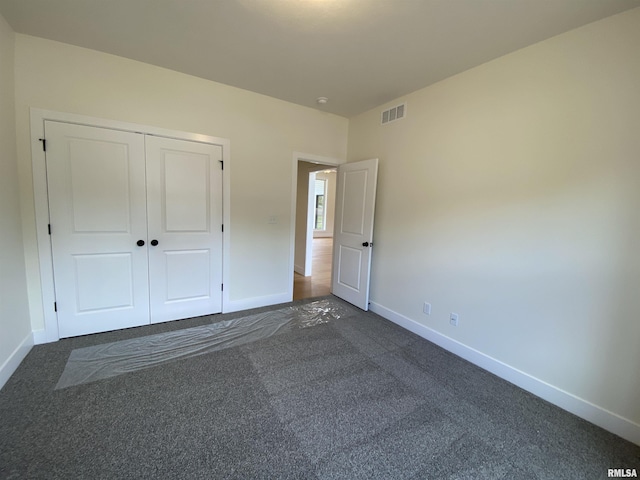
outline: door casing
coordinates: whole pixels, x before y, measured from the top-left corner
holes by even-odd
[[[294,152],[292,162],[292,186],[291,209],[290,255],[289,274],[290,275],[288,283],[289,287],[288,293],[288,301],[293,301],[293,290],[295,263],[296,208],[297,204],[297,198],[298,162],[300,161],[319,164],[337,168],[346,161],[335,158],[300,152]],[[310,255],[305,263],[311,263]],[[307,245],[306,250],[309,251],[309,245]],[[307,239],[309,243],[313,239]],[[309,198],[312,195],[310,191]]]

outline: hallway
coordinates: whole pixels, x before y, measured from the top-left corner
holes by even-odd
[[[323,296],[330,294],[331,282],[333,238],[313,238],[313,245],[312,268],[312,276],[306,277],[294,272],[294,285],[293,300],[298,300],[308,298]]]

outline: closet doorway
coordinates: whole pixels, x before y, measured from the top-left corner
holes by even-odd
[[[47,120],[44,124],[46,168],[48,188],[49,223],[55,293],[55,307],[60,338],[222,312],[222,259],[223,255],[222,164],[223,147],[219,145]]]

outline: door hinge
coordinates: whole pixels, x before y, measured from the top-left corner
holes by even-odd
[[[222,226],[221,231],[224,232],[224,226],[222,223],[221,228]]]
[[[54,302],[54,311],[57,312],[57,302]]]
[[[224,162],[223,160],[219,160],[219,162],[221,165],[221,169],[224,170]]]
[[[42,142],[43,151],[47,152],[46,151],[46,139],[44,138],[40,138],[39,141]]]
[[[48,234],[51,235],[51,226],[52,225],[48,224]]]
[[[221,287],[221,291],[225,290],[224,289],[224,285],[222,282]]]

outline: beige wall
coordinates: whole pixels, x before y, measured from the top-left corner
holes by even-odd
[[[231,225],[230,300],[239,304],[254,299],[266,299],[286,293],[290,288],[292,156],[295,150],[336,158],[346,158],[347,119],[224,85],[119,57],[38,38],[17,34],[16,40],[16,117],[21,199],[23,206],[25,253],[33,329],[43,329],[36,243],[29,143],[29,107],[79,114],[229,138],[231,142]],[[270,216],[277,216],[277,224],[267,223]]]
[[[3,366],[22,344],[26,341],[30,343],[31,331],[28,309],[20,214],[16,155],[14,103],[14,32],[0,15],[0,146],[0,221],[0,381],[2,377]]]
[[[371,297],[372,301],[540,380],[638,424],[640,418],[640,142],[640,9],[635,9],[547,40],[463,73],[351,119],[349,127],[349,161],[379,156],[380,160]],[[380,110],[407,100],[406,119],[380,127]],[[448,325],[449,311],[460,314],[459,327]],[[421,313],[424,300],[433,304],[431,317]]]
[[[314,170],[315,165],[307,162],[298,162],[296,201],[295,243],[294,265],[295,271],[303,275],[305,271],[306,265],[307,219],[308,211],[309,175]]]
[[[336,191],[337,181],[337,174],[334,172],[318,172],[316,175],[316,179],[326,181],[326,189],[327,193],[325,201],[325,207],[326,217],[324,230],[314,230],[313,234],[314,238],[323,237],[332,237],[333,235],[335,208]]]

